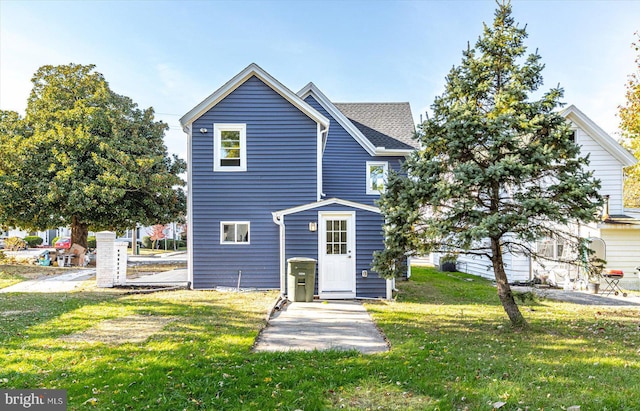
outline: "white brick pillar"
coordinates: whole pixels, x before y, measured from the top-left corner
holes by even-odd
[[[115,261],[114,265],[115,279],[115,285],[126,285],[127,261],[127,254],[128,242],[115,242],[114,245],[115,249],[114,256]]]
[[[116,236],[115,232],[104,231],[96,233],[96,245],[97,249],[96,254],[96,275],[97,287],[108,288],[113,287],[115,282],[116,270],[115,240]]]

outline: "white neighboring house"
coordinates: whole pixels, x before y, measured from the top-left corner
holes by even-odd
[[[52,241],[57,237],[70,236],[70,230],[63,228],[54,229],[42,231],[31,231],[23,230],[19,228],[12,228],[7,231],[0,231],[0,237],[16,237],[23,238],[32,234],[39,237],[43,238],[43,245],[49,245],[53,246]]]
[[[577,144],[581,146],[581,155],[589,154],[590,162],[588,169],[594,171],[594,177],[601,181],[600,194],[609,198],[604,208],[602,221],[598,223],[579,227],[581,237],[599,237],[606,243],[606,269],[624,270],[624,277],[620,284],[623,288],[636,290],[640,289],[640,279],[634,270],[640,263],[640,210],[624,210],[623,205],[623,168],[633,165],[637,162],[634,156],[625,149],[576,107],[572,104],[561,113],[571,124]],[[544,270],[549,271],[555,269],[548,266],[544,269],[524,255],[505,254],[504,259],[507,276],[510,282],[533,280],[535,274],[541,275]],[[489,278],[495,278],[490,261],[486,257],[474,256],[459,256],[457,270]],[[549,253],[556,255],[563,252],[563,246],[552,241],[539,242],[538,247],[546,246]],[[438,265],[439,255],[432,255],[432,262]],[[573,279],[577,273],[569,273]],[[564,277],[565,273],[558,273]]]

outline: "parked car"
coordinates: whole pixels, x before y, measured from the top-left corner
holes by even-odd
[[[69,237],[61,237],[56,241],[54,245],[55,249],[69,249],[71,246],[71,238]]]

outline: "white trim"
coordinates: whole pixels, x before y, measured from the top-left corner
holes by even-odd
[[[299,206],[294,207],[273,212],[272,214],[277,218],[281,218],[283,216],[309,210],[316,208],[334,204],[336,204],[354,208],[372,212],[380,214],[380,209],[377,207],[337,198],[332,198],[319,201],[315,203],[310,203]]]
[[[191,124],[254,75],[255,76],[313,120],[320,124],[325,128],[329,126],[329,120],[305,102],[301,98],[286,87],[256,64],[252,63],[187,113],[179,119],[183,129]]]
[[[375,151],[375,156],[402,156],[406,157],[410,156],[412,152],[416,150],[417,149],[387,149],[384,147],[377,147]]]
[[[213,161],[214,165],[213,170],[216,172],[243,172],[247,170],[247,154],[246,131],[247,125],[243,123],[213,123],[213,147],[214,145]],[[221,158],[220,154],[222,149],[221,144],[221,131],[238,131],[240,135],[240,166],[224,166],[220,164]]]
[[[356,268],[357,257],[356,252],[357,248],[356,211],[318,211],[318,223],[319,227],[318,232],[318,293],[320,299],[333,299],[356,298],[357,283]],[[333,218],[341,216],[348,216],[352,222],[348,226],[348,251],[351,255],[351,264],[349,269],[353,277],[352,290],[328,291],[323,291],[323,271],[324,259],[326,248],[326,224],[323,219]]]
[[[193,198],[192,193],[193,179],[192,177],[193,173],[192,150],[192,128],[190,125],[186,127],[187,139],[187,217],[186,215],[188,232],[187,239],[187,279],[190,284],[190,288],[193,289],[194,270],[193,241]]]
[[[311,82],[310,82],[296,94],[303,100],[311,94],[317,102],[355,139],[367,152],[370,156],[376,156],[376,148],[355,126],[349,119],[344,116],[326,96]]]
[[[607,133],[576,107],[572,104],[560,113],[560,114],[568,120],[572,122],[585,131],[608,152],[620,162],[624,168],[636,164],[638,160],[628,151],[624,148]]]
[[[251,236],[250,223],[249,221],[220,221],[220,235],[219,237],[220,241],[220,245],[249,245],[251,240]],[[248,241],[244,242],[238,242],[234,237],[234,241],[223,241],[223,235],[224,231],[223,229],[224,225],[241,225],[239,224],[247,225],[247,229]]]
[[[381,190],[373,190],[371,186],[371,174],[370,169],[371,167],[382,166],[383,170],[385,185],[386,188],[387,177],[388,179],[389,166],[387,161],[366,161],[366,179],[365,177],[366,185],[366,195],[380,195],[385,190],[379,191]]]

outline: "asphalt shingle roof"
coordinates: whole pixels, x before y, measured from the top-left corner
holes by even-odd
[[[347,117],[372,144],[377,147],[384,147],[387,149],[414,149],[419,145],[413,138],[415,130],[414,123],[409,103],[404,102],[402,103],[334,103],[335,107]]]

